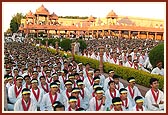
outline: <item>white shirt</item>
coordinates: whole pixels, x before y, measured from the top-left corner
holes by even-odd
[[[15,85],[14,85],[10,87],[8,91],[8,93],[9,101],[14,104],[18,99],[22,97],[22,93],[21,95],[22,91],[21,90],[17,98],[16,97],[15,91],[14,88]],[[17,90],[19,90],[18,87]]]
[[[110,107],[110,106],[112,103],[112,99],[113,99],[111,95],[110,96],[110,92],[108,88],[105,92],[105,96],[106,98],[105,103],[106,107]],[[115,96],[113,91],[112,94],[114,97],[119,97],[120,96],[119,91],[115,89],[116,93],[116,94]]]
[[[160,101],[164,101],[164,95],[162,91],[161,90],[157,90],[159,91],[159,96],[157,101],[157,105],[158,103],[159,105],[159,108],[156,107],[151,104],[155,104],[155,101],[151,91],[151,89],[148,91],[147,92],[145,96],[146,106],[148,110],[153,111],[162,111],[160,110],[164,108],[164,105],[163,107],[164,104],[159,104],[160,102]]]
[[[151,73],[152,74],[157,74],[158,75],[159,74],[163,76],[164,76],[164,69],[162,69],[164,68],[160,69],[157,67],[153,69]]]
[[[19,99],[18,99],[14,105],[14,111],[24,111],[22,104],[22,98],[21,98]],[[34,102],[32,98],[31,101],[28,111],[37,111],[37,107],[35,102]],[[27,107],[29,105],[27,104],[26,104],[25,100],[24,102]]]
[[[40,107],[41,112],[42,111],[46,110],[51,111],[53,111],[52,103],[50,99],[49,93],[46,93],[43,97]],[[56,101],[58,101],[62,102],[62,101],[61,97],[59,93],[57,93],[57,97]],[[56,95],[52,95],[53,100],[55,96]]]
[[[130,69],[133,65],[133,63],[129,61],[127,61],[124,66],[126,67],[130,67]]]
[[[124,89],[127,89],[128,92],[127,95],[130,100],[131,101],[133,106],[135,105],[135,101],[134,100],[136,96],[140,96],[143,97],[137,86],[134,86],[133,89],[131,88],[132,93],[134,89],[134,95],[132,99],[131,95],[129,90],[127,85],[127,87]]]
[[[108,83],[109,83],[110,80],[113,80],[113,78],[109,77],[111,78],[107,77],[104,82],[104,88],[103,86],[105,92],[109,87]]]
[[[132,111],[137,111],[136,108],[136,104],[132,109]],[[143,107],[142,105],[143,111],[147,111],[144,105]],[[139,111],[142,111],[142,109],[139,109]]]
[[[40,92],[39,96],[38,101],[36,100],[35,96],[32,91],[32,89],[30,89],[31,93],[30,97],[33,99],[37,106],[38,107],[40,107],[40,105],[42,101],[44,93],[43,89],[39,88]],[[38,88],[37,90],[33,90],[35,91],[36,95],[38,95]]]
[[[89,107],[88,111],[96,111],[96,100],[94,96],[89,102]],[[102,104],[99,111],[105,111],[105,106],[103,105]],[[101,100],[98,100],[98,107],[101,103]]]

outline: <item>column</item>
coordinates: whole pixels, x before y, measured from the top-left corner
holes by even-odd
[[[48,46],[48,40],[46,40],[46,49]]]
[[[49,30],[47,30],[47,37],[49,38],[50,37],[49,34]]]
[[[94,30],[92,30],[92,38],[94,34]]]
[[[111,36],[110,32],[112,31],[110,30],[108,30],[109,37],[110,36]]]
[[[102,30],[102,37],[104,37],[104,30]]]
[[[37,13],[37,24],[39,24],[39,15]]]
[[[56,54],[58,54],[58,42],[55,42]]]
[[[74,53],[75,55],[74,48],[75,44],[73,42],[71,45],[71,50],[73,61],[74,59]]]
[[[100,52],[99,50],[100,54],[99,53],[100,56],[100,60],[99,67],[101,75],[103,72],[103,58],[104,50],[104,46],[100,46],[99,48]]]
[[[157,32],[155,32],[155,41],[157,38]]]
[[[128,31],[128,38],[131,39],[131,31]]]
[[[140,37],[140,31],[138,31],[138,40]]]
[[[149,34],[147,31],[147,40],[149,36],[148,34]]]
[[[98,37],[99,31],[97,29],[96,35],[98,39]]]
[[[121,38],[121,33],[122,35],[121,30],[119,30],[119,34],[118,37]]]

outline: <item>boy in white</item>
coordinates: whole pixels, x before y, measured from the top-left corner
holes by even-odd
[[[77,98],[74,96],[70,96],[68,100],[69,106],[64,110],[67,111],[76,111],[79,107],[77,105]]]
[[[109,77],[106,78],[104,82],[104,88],[103,86],[104,90],[105,92],[109,87],[108,83],[110,83],[108,82],[113,80],[112,76],[113,78],[114,72],[113,70],[109,70],[108,74],[109,72]]]
[[[14,105],[18,99],[22,97],[22,92],[21,94],[22,88],[23,77],[21,76],[17,76],[16,79],[16,84],[10,87],[8,91],[8,94],[10,105],[8,108],[8,110],[13,110],[14,106]]]
[[[91,99],[89,103],[89,107],[88,111],[105,111],[105,96],[103,96],[104,93],[103,88],[99,87],[97,87],[95,91],[96,92],[96,96]]]
[[[151,74],[155,74],[164,76],[164,69],[162,67],[162,62],[158,61],[160,62],[157,62],[157,67],[152,70]]]
[[[119,97],[120,96],[119,91],[115,89],[115,85],[114,81],[109,81],[108,86],[109,84],[109,90],[108,88],[105,92],[106,102],[105,100],[106,107],[108,107],[112,104],[110,100],[111,100],[116,97]]]
[[[129,77],[127,80],[129,84],[128,85],[125,89],[127,89],[128,93],[128,97],[132,103],[133,107],[135,105],[135,101],[134,100],[136,96],[142,96],[140,91],[139,90],[137,86],[135,86],[135,78],[133,77]]]
[[[33,79],[31,80],[32,88],[30,89],[31,93],[30,97],[33,99],[37,106],[37,110],[40,110],[40,106],[43,98],[44,93],[42,89],[38,87],[38,80],[37,79]]]
[[[144,105],[143,107],[144,102],[143,98],[140,96],[136,96],[135,98],[135,102],[136,104],[133,108],[132,110],[135,111],[146,111],[146,109]]]
[[[22,91],[22,98],[18,99],[15,104],[14,107],[14,111],[37,111],[37,106],[33,99],[31,98],[30,97],[30,93],[31,95],[30,89],[24,88]]]
[[[112,99],[112,104],[109,109],[106,110],[110,111],[125,111],[124,107],[122,105],[122,99],[121,101],[120,97],[116,97]]]
[[[132,103],[128,97],[127,98],[127,93],[128,93],[127,89],[123,88],[122,87],[119,91],[120,95],[120,99],[122,100],[122,105],[126,111],[131,111],[132,109]]]
[[[150,81],[151,90],[150,88],[149,92],[148,90],[145,96],[146,106],[149,111],[160,111],[164,110],[164,95],[162,91],[158,89],[159,83],[158,84],[158,79],[154,78],[151,78]]]
[[[120,82],[119,78],[121,77],[119,76],[114,74],[113,77],[113,78],[115,85],[115,89],[119,90],[118,91],[122,88],[124,88],[124,85]]]
[[[53,111],[53,109],[52,104],[56,101],[60,101],[61,102],[62,101],[61,97],[59,93],[57,93],[58,85],[54,82],[53,81],[50,85],[50,92],[45,94],[43,97],[40,108],[41,111]]]

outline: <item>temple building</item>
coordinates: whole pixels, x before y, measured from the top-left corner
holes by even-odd
[[[129,38],[127,39],[134,38],[139,38],[144,39],[148,38],[151,39],[164,40],[164,20],[135,17],[127,16],[121,16],[117,15],[112,9],[109,13],[107,13],[106,17],[102,18],[98,17],[94,17],[94,14],[90,16],[86,19],[78,19],[64,18],[60,18],[54,13],[55,12],[51,13],[43,6],[45,5],[41,5],[38,9],[37,8],[35,13],[34,13],[30,11],[26,14],[26,19],[21,19],[21,24],[19,28],[19,31],[30,36],[34,36],[39,37],[40,32],[41,33],[45,34],[49,39],[53,35],[58,35],[58,36],[62,34],[67,36],[68,37],[72,34],[74,34],[78,36],[86,36],[84,37],[91,36],[97,38],[105,36],[115,36]]]

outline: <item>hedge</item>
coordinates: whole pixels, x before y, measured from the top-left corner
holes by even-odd
[[[136,70],[132,68],[125,67],[118,65],[112,64],[107,62],[103,62],[103,66],[105,74],[106,72],[107,74],[109,70],[112,69],[116,72],[114,73],[122,77],[122,79],[127,80],[128,77],[133,77],[131,76],[135,77],[137,85],[138,84],[149,88],[150,86],[149,82],[150,78],[154,77],[155,78],[159,79],[159,84],[160,82],[159,89],[162,89],[164,85],[164,77],[162,76],[157,75],[148,73],[144,71],[140,70]],[[86,63],[90,63],[91,67],[95,69],[98,68],[99,68],[99,62],[100,61],[96,60],[82,56],[75,55],[75,60],[77,63],[81,62],[85,65]],[[58,52],[62,55],[61,56],[71,57],[73,55],[70,53],[68,53],[64,51],[60,51]],[[53,53],[56,53],[56,50],[54,49],[47,48],[49,49],[47,50]],[[42,47],[41,45],[41,48],[45,48],[47,47]]]
[[[71,43],[74,41],[66,38],[63,38],[62,41],[60,39],[56,39],[55,37],[55,39],[51,38],[47,39],[43,39],[43,40],[39,38],[35,38],[35,40],[41,40],[41,44],[44,45],[46,45],[46,41],[48,41],[48,45],[53,44],[51,45],[55,47],[55,42],[57,41],[58,42],[58,46],[59,46],[64,50],[66,51],[71,50]],[[86,50],[87,45],[85,41],[80,39],[78,39],[78,41],[80,44],[80,49],[82,52],[85,48]]]

